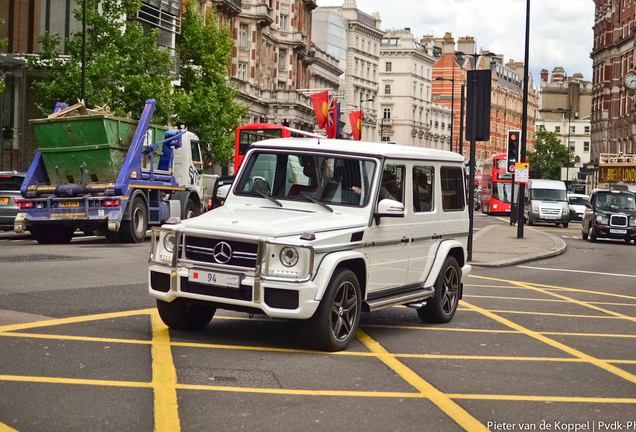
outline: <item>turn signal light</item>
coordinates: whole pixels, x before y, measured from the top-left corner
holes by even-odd
[[[30,209],[34,208],[34,202],[30,201],[19,201],[18,204],[19,209]]]
[[[103,206],[106,207],[115,207],[119,206],[119,199],[108,199],[103,201]]]

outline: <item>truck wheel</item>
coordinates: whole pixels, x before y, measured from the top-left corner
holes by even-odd
[[[216,308],[194,303],[189,300],[182,298],[177,298],[171,302],[167,302],[157,299],[157,309],[162,320],[169,328],[180,330],[198,330],[202,329],[208,325],[216,312]]]
[[[132,201],[131,215],[130,220],[123,220],[119,232],[123,242],[130,243],[141,243],[145,238],[148,227],[148,214],[146,206],[142,198],[138,196]]]
[[[461,271],[455,258],[449,255],[445,261],[441,271],[435,283],[435,295],[428,300],[426,304],[417,310],[418,315],[422,321],[430,323],[446,323],[452,320],[458,306]]]
[[[565,222],[564,224],[563,222],[563,227],[567,229],[569,225],[569,222]]]
[[[527,220],[527,225],[530,226],[534,225],[533,224],[533,222],[531,218],[529,216]]]
[[[104,233],[104,236],[112,243],[121,243],[122,241],[120,234],[116,231],[112,231],[108,230]]]
[[[307,337],[315,348],[325,351],[339,351],[345,349],[355,336],[361,313],[361,290],[356,275],[349,269],[341,268],[336,271],[332,277],[316,312],[307,324]]]
[[[197,207],[192,199],[188,199],[186,206],[184,210],[183,219],[187,219],[195,217],[199,215],[200,213],[200,208]]]

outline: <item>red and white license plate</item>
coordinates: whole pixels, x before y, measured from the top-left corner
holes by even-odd
[[[191,269],[189,272],[188,281],[209,285],[231,288],[240,288],[240,276],[230,274],[214,272],[195,270]]]

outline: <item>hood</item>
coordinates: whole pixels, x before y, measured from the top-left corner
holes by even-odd
[[[247,235],[271,237],[281,237],[301,234],[307,232],[317,232],[367,226],[368,218],[362,216],[362,212],[360,216],[340,213],[335,206],[333,214],[317,206],[317,211],[312,211],[287,208],[252,206],[240,204],[219,207],[195,218],[181,221],[186,228],[221,231]]]
[[[562,201],[544,200],[539,200],[533,199],[532,202],[536,205],[540,205],[546,207],[563,208],[561,207],[567,206],[570,204],[566,201]]]

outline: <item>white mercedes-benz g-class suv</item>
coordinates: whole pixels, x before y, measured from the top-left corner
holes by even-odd
[[[218,308],[282,318],[305,320],[308,342],[318,349],[333,351],[345,349],[355,336],[361,313],[398,305],[413,307],[424,322],[447,323],[455,314],[465,280],[472,267],[466,264],[466,249],[469,230],[469,216],[464,185],[463,156],[451,152],[387,144],[337,140],[284,138],[261,141],[253,144],[228,194],[225,205],[197,217],[153,229],[149,273],[149,291],[157,300],[158,312],[166,325],[174,329],[196,330],[207,326]]]

